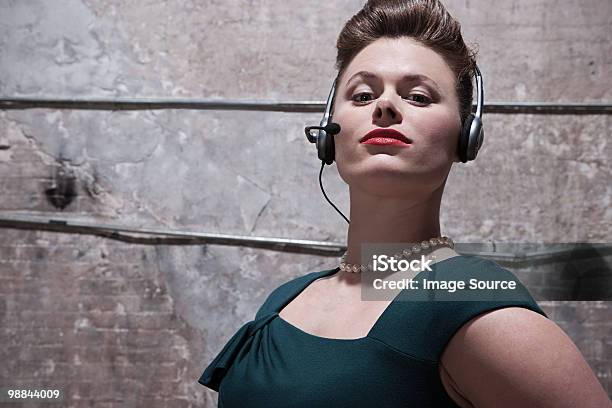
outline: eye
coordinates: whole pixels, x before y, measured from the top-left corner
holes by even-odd
[[[371,93],[367,92],[361,92],[356,94],[350,99],[359,104],[363,104],[363,102],[368,102],[368,100],[363,100],[361,97],[369,95],[373,95]]]
[[[422,94],[414,93],[410,95],[413,96],[415,96],[420,98],[424,101],[421,102],[417,101],[415,102],[420,103],[427,104],[431,102],[431,99],[427,96]]]

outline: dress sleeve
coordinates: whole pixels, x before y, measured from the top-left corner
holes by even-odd
[[[433,293],[419,290],[419,297],[415,298],[409,291],[405,292],[406,298],[401,297],[397,307],[401,308],[404,318],[391,330],[384,332],[385,342],[411,356],[434,363],[438,363],[447,344],[462,326],[478,315],[498,309],[509,307],[519,307],[526,308],[547,318],[546,314],[539,306],[527,289],[513,273],[492,261],[476,257],[466,256],[460,262],[426,276],[428,280],[445,281],[465,281],[467,289],[471,278],[480,281],[514,281],[516,285],[515,290],[488,290],[481,292],[470,290],[453,293],[439,289]]]
[[[244,346],[255,333],[267,324],[270,319],[274,317],[273,315],[267,315],[260,318],[255,319],[244,324],[231,338],[204,371],[198,381],[201,384],[213,390],[218,392],[221,382],[225,375]]]
[[[284,283],[272,291],[257,312],[254,319],[244,324],[230,339],[224,346],[220,352],[206,368],[197,382],[209,388],[218,392],[222,380],[236,358],[251,336],[258,330],[264,326],[270,319],[274,317],[274,313],[302,286],[315,276],[311,272],[310,274],[296,278]]]
[[[547,314],[543,311],[521,281],[510,271],[489,260],[480,260],[463,273],[467,285],[471,279],[482,282],[489,282],[514,281],[517,289],[508,290],[498,289],[485,290],[481,295],[478,290],[471,289],[465,297],[468,300],[434,302],[435,306],[435,325],[436,339],[435,356],[431,356],[438,362],[447,344],[459,329],[469,321],[479,315],[498,309],[510,307],[519,307],[528,309],[549,319]]]
[[[244,324],[229,340],[218,354],[206,368],[197,382],[213,390],[218,392],[220,384],[226,373],[243,347],[257,327],[261,326],[260,322],[264,322],[266,317],[270,317],[275,305],[279,302],[281,294],[279,291],[282,285],[272,291],[257,312],[254,319]]]
[[[316,278],[329,271],[325,270],[326,271],[318,271],[309,273],[290,280],[282,284],[271,292],[256,314],[255,318],[257,319],[277,312],[307,285]]]
[[[241,327],[230,339],[219,353],[206,368],[198,381],[201,384],[213,390],[218,392],[219,390],[220,383],[231,364],[247,339],[249,327],[252,323],[250,322]]]

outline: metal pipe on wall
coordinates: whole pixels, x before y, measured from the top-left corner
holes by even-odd
[[[137,228],[79,221],[54,219],[11,214],[0,214],[0,228],[7,228],[50,231],[100,236],[130,243],[153,245],[200,245],[204,244],[238,246],[249,247],[287,252],[334,257],[340,257],[347,247],[341,243],[268,237],[257,237],[212,233],[188,232],[173,230],[149,228]],[[468,249],[474,244],[463,244],[457,243],[455,250],[464,255],[478,256],[508,264],[551,262],[570,253],[573,259],[592,256],[595,248],[600,256],[607,256],[612,255],[612,245],[591,243],[577,244],[573,247],[531,251],[511,252],[496,251],[494,244],[492,250],[478,251]],[[136,236],[131,234],[139,234],[144,236]]]
[[[325,102],[307,101],[285,102],[258,100],[175,99],[153,98],[107,99],[88,99],[28,98],[19,98],[0,98],[0,110],[42,109],[105,110],[148,110],[171,109],[208,110],[235,110],[306,113],[312,112],[321,113],[325,107]],[[484,105],[484,113],[505,114],[562,114],[577,115],[612,114],[612,104],[604,103],[557,103],[535,102],[489,102]]]

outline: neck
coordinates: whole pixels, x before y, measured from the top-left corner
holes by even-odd
[[[350,222],[347,239],[347,263],[361,263],[361,245],[377,243],[414,243],[440,236],[439,209],[444,185],[425,196],[418,194],[413,194],[414,199],[406,198],[406,195],[394,197],[384,196],[386,197],[375,196],[354,188],[350,189]]]

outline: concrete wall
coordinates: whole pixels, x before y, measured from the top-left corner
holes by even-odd
[[[0,228],[0,342],[5,345],[1,352],[0,385],[54,385],[66,391],[66,407],[157,406],[215,406],[216,394],[195,383],[202,370],[239,326],[251,318],[268,293],[282,282],[311,271],[335,267],[337,259],[229,246],[162,246],[132,245],[98,237]],[[0,211],[146,227],[345,242],[346,224],[322,198],[317,179],[320,164],[313,146],[306,142],[302,126],[319,123],[320,114],[172,110],[125,112],[38,109],[0,111]],[[324,100],[334,75],[335,41],[343,23],[362,7],[363,1],[285,2],[260,0],[200,1],[29,0],[0,2],[0,97],[158,97],[290,100]],[[487,138],[476,162],[454,167],[446,187],[442,211],[443,233],[458,241],[610,242],[612,227],[610,172],[610,115],[488,115],[484,116]],[[486,101],[610,102],[612,3],[606,0],[564,1],[529,0],[496,2],[460,0],[444,2],[462,24],[466,41],[478,44]],[[608,392],[612,394],[612,328],[609,302],[541,302],[541,306],[574,340]],[[76,198],[62,210],[51,204],[45,194],[58,168],[75,177]],[[323,172],[327,195],[346,213],[349,197],[334,165]]]

